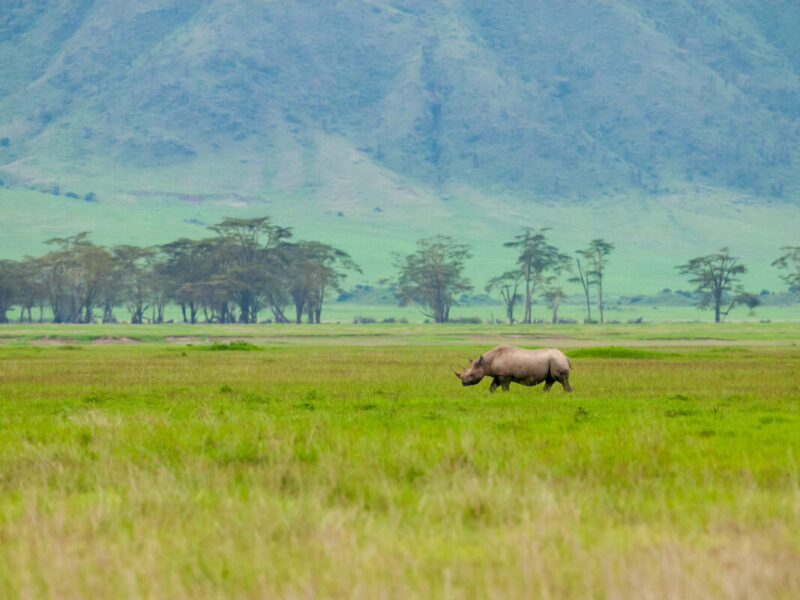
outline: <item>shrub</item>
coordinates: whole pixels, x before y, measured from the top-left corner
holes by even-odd
[[[192,350],[215,351],[261,351],[263,348],[242,340],[235,340],[226,344],[214,342],[211,346],[192,346]]]

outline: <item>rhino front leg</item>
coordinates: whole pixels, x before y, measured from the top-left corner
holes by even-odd
[[[495,377],[492,382],[490,388],[490,393],[494,393],[500,383],[500,382],[499,378]]]

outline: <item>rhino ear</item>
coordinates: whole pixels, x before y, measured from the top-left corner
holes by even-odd
[[[484,358],[482,354],[477,361],[477,365],[480,366],[483,364]]]

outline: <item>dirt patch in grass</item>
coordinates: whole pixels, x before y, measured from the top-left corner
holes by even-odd
[[[557,334],[553,334],[548,332],[548,333],[539,334],[535,333],[525,334],[505,334],[501,337],[513,338],[517,338],[544,339],[542,338],[551,339],[572,339],[572,336],[561,335]]]
[[[164,340],[170,343],[184,345],[193,344],[204,343],[208,343],[208,339],[198,336],[167,336]]]
[[[66,337],[44,336],[44,337],[35,339],[31,341],[31,345],[42,346],[51,346],[72,345],[77,343],[76,339],[70,337]]]
[[[97,338],[92,341],[92,345],[115,345],[136,344],[140,344],[141,342],[135,339],[129,337],[121,336],[102,336]]]
[[[727,342],[736,340],[729,338],[705,337],[653,337],[649,338],[643,338],[647,340],[662,341],[723,341]]]

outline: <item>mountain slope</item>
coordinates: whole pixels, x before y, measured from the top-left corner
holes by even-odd
[[[93,208],[115,220],[164,202],[177,225],[162,232],[183,231],[225,213],[270,214],[303,232],[355,245],[357,234],[395,251],[409,248],[418,236],[439,232],[466,235],[481,250],[511,238],[520,226],[555,226],[562,246],[572,250],[594,237],[607,236],[643,258],[630,277],[634,281],[651,272],[647,262],[664,260],[664,272],[687,254],[738,244],[765,261],[782,245],[796,243],[800,147],[800,4],[787,0],[766,3],[628,0],[551,2],[454,0],[340,0],[321,2],[233,0],[49,1],[7,1],[0,22],[0,177],[10,192],[0,196],[7,219],[23,213],[11,192],[27,188],[60,195],[97,196]],[[15,235],[38,236],[21,216],[6,226]],[[65,211],[64,234],[86,229]],[[478,258],[481,273],[493,270],[495,261]],[[392,271],[390,257],[369,273]],[[6,238],[1,249],[7,255],[17,251]]]

